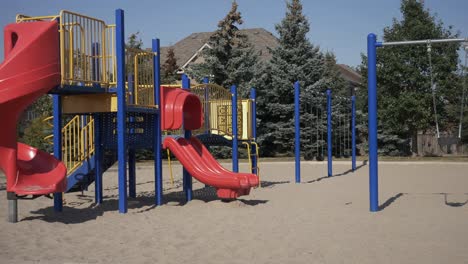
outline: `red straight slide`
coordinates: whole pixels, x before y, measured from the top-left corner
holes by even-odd
[[[60,69],[58,23],[54,22],[33,22],[7,25],[4,31],[4,38],[5,60],[0,66],[0,120],[2,127],[0,131],[0,170],[6,173],[7,191],[19,195],[41,195],[65,191],[66,185],[66,166],[49,154],[21,143],[17,143],[16,126],[22,112],[39,97],[60,84]]]
[[[260,181],[256,175],[247,173],[236,173],[229,171],[220,165],[209,152],[208,150],[197,138],[193,137],[190,139],[168,137],[164,140],[163,147],[164,149],[169,148],[192,176],[201,182],[216,188],[218,197],[222,199],[234,199],[240,196],[249,194],[251,187],[257,187]]]

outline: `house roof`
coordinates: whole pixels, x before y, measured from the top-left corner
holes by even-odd
[[[361,84],[362,76],[357,72],[353,69],[347,65],[343,64],[337,64],[337,66],[343,78],[349,82],[354,85],[358,85]]]
[[[186,64],[196,57],[197,53],[207,46],[209,39],[215,32],[199,32],[197,33],[193,33],[172,45],[168,47],[161,47],[161,57],[162,63],[166,60],[168,49],[172,46],[177,61],[177,65],[182,68]],[[242,29],[241,32],[247,35],[255,50],[259,53],[259,57],[261,61],[268,61],[272,56],[268,48],[275,49],[279,44],[278,39],[270,32],[262,28],[254,28],[250,29]],[[361,75],[353,69],[344,64],[336,64],[343,78],[355,86],[361,83]]]
[[[177,64],[181,67],[187,63],[209,40],[209,39],[215,32],[199,32],[197,33],[193,33],[169,47],[161,47],[161,57],[164,62],[167,55],[167,51],[171,46],[174,50],[174,53],[177,60]],[[254,28],[250,29],[242,29],[241,32],[247,35],[255,50],[259,51],[260,60],[265,61],[270,60],[271,56],[268,48],[275,48],[278,44],[278,39],[270,32],[262,28]]]

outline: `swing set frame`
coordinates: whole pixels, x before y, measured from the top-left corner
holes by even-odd
[[[468,38],[442,39],[433,39],[410,41],[386,42],[378,42],[375,33],[370,33],[367,37],[368,81],[368,123],[369,163],[369,191],[370,211],[375,212],[379,211],[378,178],[378,142],[377,138],[378,134],[377,126],[378,122],[377,105],[377,48],[388,46],[413,45],[417,45],[424,44],[428,45],[440,43],[468,43]]]

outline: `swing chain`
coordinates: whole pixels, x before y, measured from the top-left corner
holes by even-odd
[[[465,99],[466,91],[466,71],[468,56],[468,42],[464,42],[466,43],[463,43],[465,54],[464,62],[464,66],[462,66],[462,72],[461,77],[463,78],[462,83],[462,92],[461,105],[460,116],[459,125],[458,138],[461,139],[462,137],[463,120],[464,112]]]
[[[439,126],[438,121],[437,111],[436,100],[436,93],[435,95],[436,86],[434,83],[433,71],[432,58],[431,54],[432,50],[431,42],[429,39],[427,42],[427,50],[429,62],[429,67],[430,79],[432,95],[433,106],[434,114],[434,122],[435,120],[437,138],[440,138]]]

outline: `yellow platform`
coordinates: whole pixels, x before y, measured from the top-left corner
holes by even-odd
[[[62,110],[63,114],[84,114],[88,113],[111,112],[117,112],[117,94],[88,94],[86,95],[72,95],[62,96]]]

